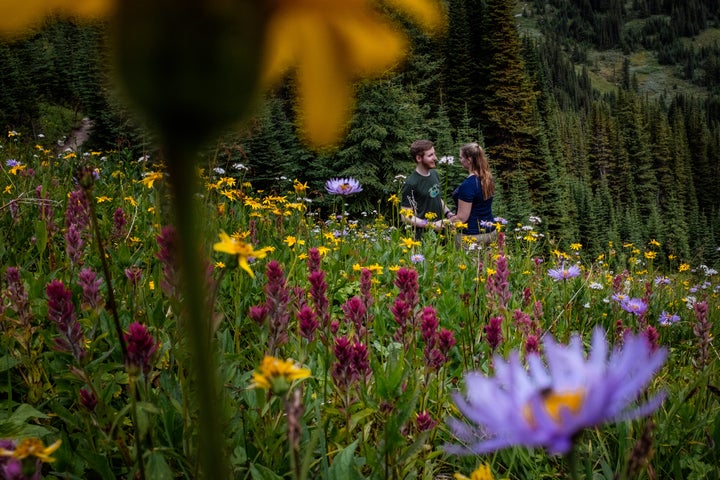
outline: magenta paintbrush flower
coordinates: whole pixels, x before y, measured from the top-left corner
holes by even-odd
[[[457,454],[483,454],[511,446],[544,447],[554,454],[563,454],[570,451],[575,436],[584,429],[608,422],[628,420],[649,414],[659,406],[663,398],[661,393],[639,407],[634,404],[666,359],[666,350],[662,348],[654,349],[643,335],[630,334],[624,337],[622,348],[616,348],[611,351],[603,330],[598,328],[593,335],[591,353],[586,357],[580,337],[575,335],[568,345],[561,345],[549,336],[544,340],[545,363],[536,353],[527,356],[528,368],[521,364],[519,353],[515,350],[508,360],[495,357],[495,378],[489,378],[478,372],[469,373],[466,378],[467,392],[463,395],[457,393],[454,398],[457,407],[467,420],[451,419],[449,423],[460,444],[446,445],[447,452]]]
[[[346,178],[332,178],[326,182],[325,187],[328,193],[336,195],[349,195],[361,192],[362,188],[359,182],[355,179],[351,177]]]

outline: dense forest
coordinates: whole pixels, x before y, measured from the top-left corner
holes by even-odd
[[[592,254],[601,255],[611,244],[660,242],[665,255],[718,265],[720,251],[720,0],[689,0],[681,5],[671,0],[539,0],[519,3],[511,0],[448,0],[449,28],[445,36],[433,39],[414,31],[412,54],[404,65],[387,78],[358,84],[356,110],[344,142],[335,149],[319,152],[305,148],[295,128],[291,78],[268,96],[253,121],[221,136],[219,142],[201,153],[210,166],[230,170],[240,162],[244,169],[235,171],[258,188],[283,190],[297,178],[319,191],[328,177],[353,176],[362,182],[363,192],[346,207],[353,214],[374,210],[389,212],[388,197],[400,189],[395,176],[409,173],[414,168],[407,151],[412,140],[423,137],[435,140],[438,156],[456,156],[460,144],[477,139],[486,147],[499,186],[494,211],[514,225],[539,215],[544,233],[562,243],[579,242]],[[141,122],[131,114],[110,80],[103,25],[79,25],[68,22],[51,22],[35,34],[20,41],[0,43],[0,123],[10,130],[23,131],[29,139],[41,132],[49,138],[61,138],[72,124],[87,115],[94,125],[88,149],[127,149],[129,159],[152,149],[153,139]],[[658,69],[668,72],[660,83],[630,61],[640,52]],[[438,166],[449,191],[458,183],[463,173],[458,164]],[[600,71],[599,60],[611,54],[622,60],[609,73]]]

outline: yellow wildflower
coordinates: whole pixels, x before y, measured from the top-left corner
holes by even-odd
[[[112,201],[112,198],[105,196],[100,196],[96,198],[97,203],[101,203],[108,202]]]
[[[331,251],[328,247],[322,246],[318,246],[317,249],[319,254],[324,257],[326,255]]]
[[[37,438],[28,438],[23,440],[16,446],[15,450],[8,450],[0,447],[0,456],[13,457],[19,460],[22,460],[29,457],[34,457],[45,463],[51,463],[55,461],[55,459],[49,456],[60,447],[62,441],[58,440],[51,445],[45,447],[42,441]]]
[[[377,263],[373,265],[369,265],[364,268],[366,268],[372,272],[373,274],[380,275],[383,273],[384,269],[385,268]]]
[[[684,272],[690,270],[690,265],[686,263],[683,263],[679,265],[678,270],[680,272]]]
[[[582,244],[580,243],[572,243],[570,246],[571,250],[578,251],[582,249]]]
[[[9,171],[9,173],[13,175],[17,175],[18,173],[26,168],[26,165],[22,164],[17,164],[17,165],[10,167],[8,171]]]
[[[402,238],[400,241],[401,246],[402,246],[409,249],[416,246],[420,246],[421,244],[422,243],[418,241],[413,238],[407,237],[406,238]]]
[[[308,188],[308,187],[307,183],[303,183],[296,179],[295,179],[293,183],[293,187],[296,194],[299,195],[305,195]]]
[[[77,158],[77,156],[75,152],[69,152],[63,156],[63,159],[68,159]]]
[[[4,193],[8,194],[12,193],[12,191],[13,185],[7,185],[4,189]]]
[[[261,247],[260,249],[255,251],[258,255],[256,255],[256,258],[263,258],[269,254],[274,252],[275,251],[275,247],[271,246]]]
[[[656,258],[656,256],[657,252],[653,251],[648,251],[644,252],[645,259],[652,259]]]
[[[399,214],[406,217],[412,217],[414,214],[412,210],[407,208],[401,208]]]
[[[431,221],[432,221],[437,218],[437,214],[434,212],[426,212],[425,217],[426,220]]]
[[[311,373],[310,369],[298,367],[291,359],[283,360],[269,356],[265,356],[259,369],[253,373],[253,382],[250,388],[260,388],[270,390],[276,394],[283,394],[289,389],[292,382],[296,380],[301,380],[309,377]]]
[[[136,207],[137,205],[137,203],[133,196],[127,196],[123,198],[125,199],[124,200],[128,202],[131,206]]]
[[[393,205],[395,206],[399,205],[400,201],[400,200],[396,194],[392,194],[388,199],[388,202]]]
[[[148,282],[148,286],[151,291],[154,290],[155,290],[155,282],[151,280]]]
[[[224,269],[226,265],[223,262],[219,261],[214,263],[214,268],[219,269]]]
[[[163,178],[163,172],[150,172],[145,175],[145,177],[139,182],[145,185],[148,189],[152,189],[154,185],[155,181],[159,180]]]
[[[263,258],[267,255],[265,250],[254,250],[252,245],[234,237],[231,237],[224,232],[219,233],[220,242],[214,243],[213,250],[238,256],[238,265],[245,270],[250,276],[254,278],[254,273],[250,267],[248,261],[249,258]]]
[[[289,247],[293,247],[295,245],[304,245],[306,241],[302,240],[298,240],[296,237],[292,236],[286,236],[284,240],[284,244],[285,242]]]

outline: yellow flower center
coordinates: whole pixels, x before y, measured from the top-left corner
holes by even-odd
[[[543,406],[546,413],[557,423],[561,424],[561,417],[560,415],[562,410],[567,410],[573,413],[577,413],[582,405],[585,395],[584,389],[579,389],[574,391],[558,392],[549,391],[543,395]],[[523,414],[530,424],[535,424],[535,419],[530,405],[526,404],[523,410]]]

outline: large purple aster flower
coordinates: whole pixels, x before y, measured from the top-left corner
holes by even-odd
[[[351,177],[347,178],[332,178],[326,182],[325,187],[328,193],[338,195],[349,195],[363,191],[359,181]]]
[[[566,268],[564,265],[558,268],[548,270],[548,275],[556,281],[565,280],[573,278],[579,276],[581,272],[580,267],[576,265],[572,265]]]
[[[454,400],[459,410],[470,423],[453,418],[448,422],[460,444],[445,445],[446,451],[455,454],[483,454],[511,446],[544,447],[554,454],[563,454],[570,451],[575,436],[585,428],[613,421],[628,420],[649,414],[660,405],[664,395],[657,395],[642,406],[632,406],[665,360],[667,352],[662,348],[653,350],[643,335],[625,335],[623,347],[610,350],[603,329],[597,328],[592,337],[592,351],[586,358],[580,336],[574,336],[568,345],[561,345],[548,336],[544,342],[545,363],[535,354],[528,356],[528,369],[520,363],[518,351],[514,351],[508,361],[495,357],[495,378],[489,378],[477,372],[469,373],[466,378],[467,394],[455,393]]]

